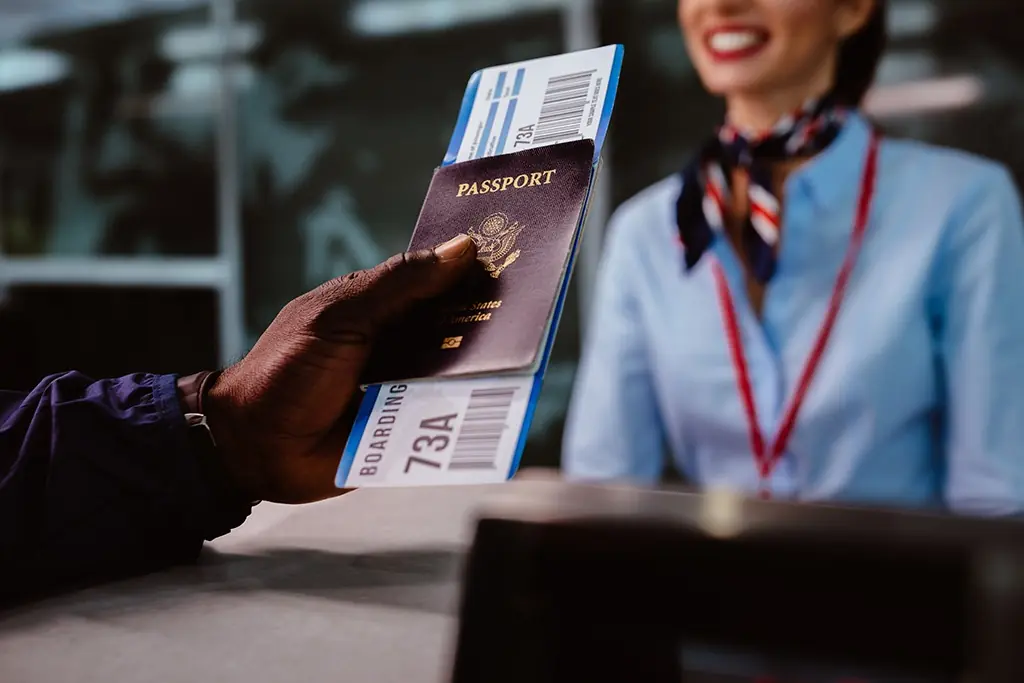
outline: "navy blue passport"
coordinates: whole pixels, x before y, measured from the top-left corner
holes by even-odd
[[[432,378],[449,378],[496,374],[530,374],[538,368],[551,327],[555,306],[565,278],[592,180],[595,149],[593,140],[580,140],[509,154],[467,161],[440,168],[434,174],[410,244],[410,250],[434,247],[461,233],[469,234],[477,244],[478,258],[473,272],[449,294],[423,304],[381,334],[362,382],[367,385]]]

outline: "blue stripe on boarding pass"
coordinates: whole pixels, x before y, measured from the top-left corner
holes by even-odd
[[[482,71],[477,71],[469,79],[453,134],[442,165],[446,166],[455,162],[463,141],[471,114],[477,95],[482,75]]]
[[[499,105],[498,101],[493,101],[490,106],[490,110],[477,148],[475,152],[475,158],[480,158],[486,155],[487,145],[492,133]]]
[[[504,153],[505,148],[510,130],[512,125],[518,99],[510,99],[508,105],[505,120],[500,134],[495,152],[496,156]]]
[[[498,76],[496,85],[492,94],[492,99],[497,100],[504,97],[504,90],[507,76],[507,72],[501,71]]]
[[[516,73],[512,93],[512,97],[518,97],[520,94],[524,79],[525,75],[525,68],[519,68]]]
[[[350,471],[356,458],[361,439],[367,427],[371,413],[376,403],[381,388],[379,384],[367,388],[350,433],[337,473],[335,484],[337,488],[344,488],[349,476]]]

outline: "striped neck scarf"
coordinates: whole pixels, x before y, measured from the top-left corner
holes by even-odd
[[[680,239],[684,247],[687,270],[691,269],[717,236],[724,233],[726,210],[731,200],[731,180],[737,170],[747,176],[749,212],[741,227],[743,256],[753,277],[762,284],[770,280],[776,269],[776,252],[781,224],[781,203],[772,190],[772,166],[781,161],[812,156],[824,149],[837,137],[847,117],[847,110],[836,105],[830,97],[809,101],[797,111],[782,118],[770,131],[758,136],[751,136],[727,123],[718,129],[717,134],[705,145],[695,161],[683,171],[683,188],[677,203],[677,219]]]

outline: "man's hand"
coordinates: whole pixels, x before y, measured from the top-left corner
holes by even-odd
[[[413,303],[442,294],[464,276],[476,259],[474,241],[464,235],[432,250],[398,255],[373,268],[340,277],[288,303],[243,360],[225,370],[211,386],[203,404],[226,471],[246,496],[256,499],[287,503],[311,502],[342,493],[334,485],[334,477],[360,398],[359,379],[380,327],[406,312]]]

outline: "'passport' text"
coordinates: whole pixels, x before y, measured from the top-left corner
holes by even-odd
[[[556,173],[556,169],[500,178],[484,180],[480,182],[462,183],[458,186],[457,198],[497,192],[503,192],[513,189],[520,189],[550,184],[552,176]]]

